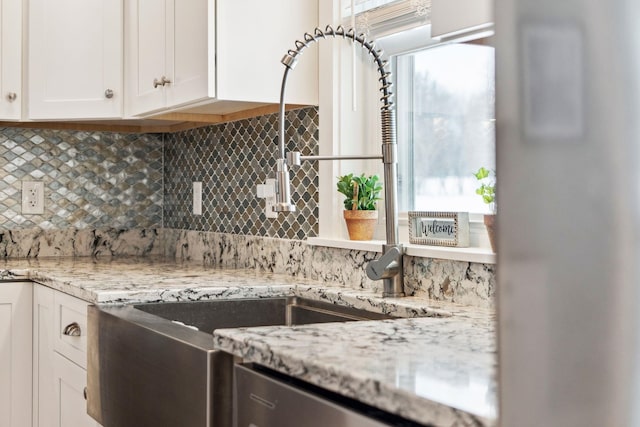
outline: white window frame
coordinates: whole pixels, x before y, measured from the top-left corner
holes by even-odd
[[[378,76],[369,56],[363,49],[358,48],[356,53],[357,95],[353,100],[352,69],[353,52],[349,44],[342,40],[333,41],[329,39],[319,43],[319,155],[355,154],[379,154],[381,141],[379,118],[380,113]],[[349,240],[342,216],[343,206],[341,197],[335,188],[336,177],[345,173],[353,172],[376,173],[382,176],[382,162],[370,161],[322,161],[318,162],[319,178],[319,236],[306,240],[309,245],[381,252],[385,240],[384,227],[384,209],[381,205],[379,226],[375,236],[377,240],[362,242]],[[471,219],[471,240],[474,247],[460,248],[414,245],[408,242],[407,220],[406,213],[399,220],[400,241],[405,245],[407,255],[415,256],[457,260],[471,262],[496,263],[496,255],[491,251],[480,215]],[[339,23],[341,19],[340,0],[318,2],[320,23],[326,22]],[[352,107],[357,104],[355,112]]]

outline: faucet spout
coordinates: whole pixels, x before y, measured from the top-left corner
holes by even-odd
[[[386,233],[386,243],[383,247],[383,255],[378,261],[373,261],[366,267],[367,275],[373,280],[383,280],[383,296],[388,297],[404,296],[403,249],[398,240],[397,193],[397,150],[395,126],[395,117],[393,108],[391,87],[390,74],[386,68],[388,62],[382,59],[382,51],[376,50],[374,41],[366,41],[364,34],[356,35],[353,29],[345,30],[341,25],[335,28],[328,26],[323,30],[316,28],[312,34],[306,32],[302,40],[296,40],[294,49],[288,51],[281,61],[285,66],[280,95],[279,118],[279,156],[277,160],[276,181],[276,203],[273,209],[277,212],[295,212],[295,205],[291,204],[288,166],[295,160],[289,160],[286,151],[285,130],[285,91],[289,71],[294,68],[301,53],[311,43],[327,37],[349,39],[361,45],[372,57],[379,73],[381,97],[382,155],[384,170],[385,211],[386,219],[385,229]],[[321,157],[308,155],[306,159],[331,160],[346,158],[338,156]],[[289,157],[290,159],[299,159],[300,155]],[[368,156],[361,156],[357,158],[372,158]]]

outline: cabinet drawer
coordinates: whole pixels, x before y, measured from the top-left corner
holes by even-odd
[[[77,298],[58,292],[54,294],[54,325],[55,329],[54,338],[54,350],[69,359],[86,370],[86,350],[87,342],[86,338],[87,326],[87,309],[88,303]]]

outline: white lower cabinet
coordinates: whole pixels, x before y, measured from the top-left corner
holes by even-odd
[[[29,282],[0,282],[0,427],[93,427],[100,426],[86,412],[86,342],[87,302],[50,288]]]
[[[33,369],[34,381],[33,418],[35,427],[93,427],[100,426],[86,413],[86,400],[85,396],[86,382],[86,308],[88,303],[79,299],[40,285],[35,285],[33,299],[34,326],[33,331],[34,359]]]
[[[31,342],[32,320],[32,284],[28,282],[0,282],[0,427],[26,427],[31,426],[32,410],[32,347]]]

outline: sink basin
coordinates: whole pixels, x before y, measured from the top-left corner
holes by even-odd
[[[126,306],[90,306],[88,310],[87,412],[104,427],[113,427],[179,425],[184,427],[197,426],[231,427],[233,356],[213,348],[212,331],[220,328],[277,325],[295,325],[332,322],[388,319],[392,316],[295,297],[216,300],[197,302],[176,302],[141,304]]]
[[[313,323],[319,323],[362,320],[379,320],[392,318],[390,316],[354,308],[339,306],[334,304],[295,297],[279,298],[248,299],[228,300],[216,300],[196,302],[178,302],[145,304],[133,305],[136,309],[173,321],[181,322],[186,325],[194,327],[201,331],[210,332],[222,328],[245,327],[275,325],[285,325],[289,326]]]

